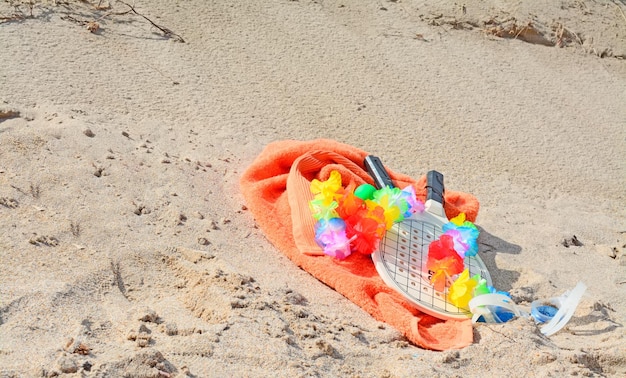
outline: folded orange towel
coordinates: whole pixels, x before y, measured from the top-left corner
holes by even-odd
[[[351,184],[374,183],[363,166],[363,160],[368,153],[357,148],[331,140],[320,139],[311,141],[280,141],[269,144],[246,170],[240,180],[241,189],[248,207],[262,230],[273,244],[299,266],[361,307],[377,319],[393,326],[405,335],[409,341],[423,348],[438,350],[462,348],[472,343],[473,335],[471,320],[441,320],[421,312],[385,284],[379,276],[369,255],[354,253],[344,260],[340,260],[325,256],[314,240],[314,221],[307,204],[313,197],[310,191],[310,182],[314,179],[327,180],[331,171],[336,170],[341,174],[344,186]],[[464,211],[468,220],[475,221],[479,206],[477,199],[470,194],[445,190],[445,210],[449,219]],[[403,189],[406,185],[414,185],[418,197],[424,200],[426,195],[425,176],[416,181],[409,177],[386,169],[396,186]]]

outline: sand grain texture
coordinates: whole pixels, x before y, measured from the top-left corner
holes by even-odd
[[[355,377],[484,376],[485,369],[508,376],[622,376],[626,371],[626,130],[626,5],[621,1],[562,1],[546,7],[541,1],[472,1],[451,5],[420,1],[172,1],[134,1],[135,14],[123,2],[33,2],[0,2],[0,377],[65,376],[194,377],[223,376],[351,376]],[[377,155],[393,169],[416,177],[433,168],[443,173],[450,189],[469,192],[479,197],[480,252],[498,288],[509,291],[519,304],[560,295],[582,279],[589,288],[569,326],[548,339],[530,321],[521,319],[506,324],[475,327],[475,343],[462,350],[437,353],[410,346],[402,336],[293,265],[265,239],[247,210],[238,189],[239,176],[271,140],[323,138],[349,143]]]

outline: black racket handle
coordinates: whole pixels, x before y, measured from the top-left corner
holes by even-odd
[[[427,195],[426,200],[431,199],[440,203],[443,205],[444,203],[444,185],[443,176],[439,171],[432,170],[427,173],[427,181],[426,185],[427,191]]]
[[[380,189],[387,186],[392,188],[395,187],[391,179],[379,158],[373,155],[368,155],[364,160],[364,165],[369,174],[373,179],[377,188]],[[427,173],[427,181],[426,185],[427,191],[427,195],[426,200],[431,199],[443,205],[444,203],[444,190],[445,192],[443,174],[434,170],[432,170]]]
[[[384,187],[389,187],[393,188],[394,185],[390,177],[384,167],[381,161],[378,157],[372,155],[368,155],[364,160],[364,165],[368,173],[373,179],[375,183],[376,188],[380,189]]]

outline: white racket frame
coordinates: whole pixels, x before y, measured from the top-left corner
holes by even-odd
[[[425,204],[425,210],[421,213],[416,213],[402,222],[396,223],[392,228],[388,230],[379,244],[379,248],[372,254],[372,259],[379,274],[386,284],[401,294],[416,307],[424,312],[441,319],[470,319],[472,315],[469,309],[458,308],[447,300],[447,284],[445,293],[436,291],[430,281],[430,276],[433,272],[428,272],[426,265],[429,245],[443,234],[442,227],[448,221],[441,203],[433,199],[428,199]],[[470,270],[470,277],[478,273],[491,287],[492,283],[490,274],[481,258],[476,255],[464,259],[465,267]]]

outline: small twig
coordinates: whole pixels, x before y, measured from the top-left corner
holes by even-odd
[[[85,25],[89,23],[89,21],[81,20],[77,19],[72,16],[68,14],[65,14],[67,15],[61,17],[62,20],[65,20],[74,22],[80,25]]]
[[[15,21],[22,20],[26,17],[16,14],[15,14],[11,16],[0,16],[0,21]]]
[[[113,12],[111,11],[104,14],[97,18],[96,21],[100,20],[113,15],[114,16],[118,16],[125,15],[131,13],[131,10],[127,10],[129,11],[119,12]]]
[[[106,6],[102,6],[102,0],[100,0],[95,8],[98,10],[110,9],[108,8],[110,8],[110,4]]]
[[[615,4],[617,8],[620,12],[625,21],[626,21],[626,14],[622,11],[621,7],[617,4]]]
[[[0,110],[0,121],[6,119],[20,117],[20,112],[11,110],[5,110],[7,111]],[[0,20],[2,20],[6,18],[0,17]]]
[[[163,32],[165,36],[171,37],[175,37],[175,38],[178,42],[185,43],[184,39],[179,35],[175,33],[169,29],[165,27],[160,26],[152,21],[152,20],[142,14],[138,13],[134,8],[134,7],[123,1],[119,0],[117,1],[129,7],[132,12],[148,21],[149,22],[155,27]]]
[[[497,330],[488,324],[485,324],[485,327],[489,329],[493,332],[498,334],[504,337],[510,341],[514,343],[515,343],[515,340],[509,336]]]
[[[518,39],[519,36],[524,32],[525,32],[528,27],[529,26],[525,26],[520,29],[519,30],[516,34],[513,39]]]
[[[509,336],[497,330],[488,323],[485,323],[484,326],[493,332],[498,334],[507,339],[511,342],[515,344],[516,340]],[[540,349],[538,344],[533,343],[533,345],[536,349]]]
[[[582,40],[578,35],[577,33],[563,26],[563,29],[572,35],[575,36],[578,41],[578,42],[581,46],[583,45],[583,41]]]
[[[31,16],[29,16],[25,15],[23,11],[20,8],[20,4],[16,4],[18,5],[13,5],[14,9],[14,13],[10,16],[0,15],[0,21],[21,21],[27,18],[32,18],[32,7],[31,10]]]
[[[86,25],[88,30],[92,33],[97,33],[100,27],[98,23],[95,21],[91,21],[81,20],[77,19],[72,16],[68,14],[65,14],[67,15],[61,17],[62,20],[65,20],[74,22],[82,26]]]

